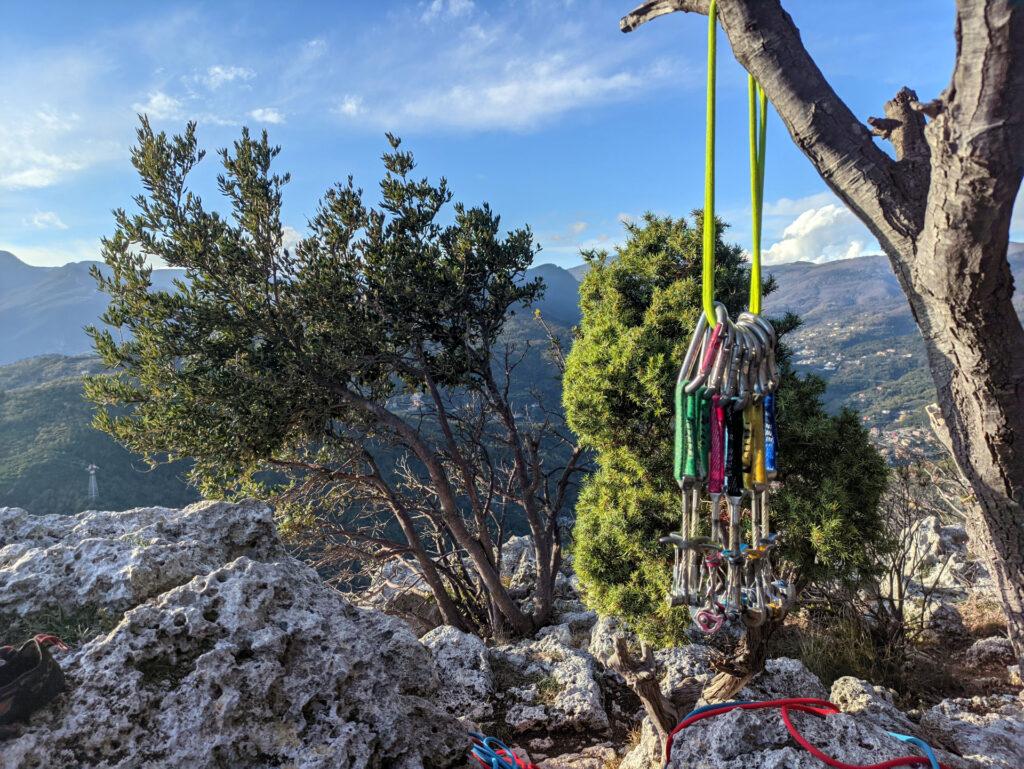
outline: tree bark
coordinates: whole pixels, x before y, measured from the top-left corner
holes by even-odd
[[[769,641],[776,629],[782,625],[784,618],[766,620],[761,626],[748,627],[731,659],[719,671],[703,690],[702,699],[709,703],[724,702],[735,699],[736,694],[746,686],[752,678],[763,670],[767,658]]]
[[[890,261],[922,333],[955,460],[977,494],[978,506],[972,528],[982,534],[981,546],[997,584],[1017,656],[1024,666],[1024,331],[1012,305],[1013,283],[1007,258],[1010,216],[1024,170],[1024,4],[1010,0],[958,0],[956,27],[957,54],[951,84],[938,99],[923,105],[902,92],[886,107],[887,117],[871,121],[875,131],[893,140],[896,160],[876,146],[870,133],[835,93],[803,46],[796,26],[778,0],[719,0],[719,17],[737,59],[762,85],[792,137],[828,185],[875,235]],[[622,19],[624,31],[671,11],[707,12],[707,0],[651,0]],[[912,111],[933,117],[927,126]]]
[[[615,652],[609,660],[609,666],[623,677],[627,684],[639,698],[659,737],[659,741],[663,746],[666,742],[669,734],[681,719],[682,715],[692,710],[700,697],[701,685],[695,678],[688,679],[682,695],[677,703],[669,700],[660,689],[658,673],[651,650],[646,644],[642,644],[642,657],[638,659],[630,653],[626,639],[622,634],[614,637]]]

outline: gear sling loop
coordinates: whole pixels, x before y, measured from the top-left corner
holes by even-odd
[[[726,618],[742,618],[747,625],[758,625],[787,608],[794,598],[792,586],[772,573],[771,554],[779,536],[772,532],[769,510],[769,484],[777,475],[777,447],[774,394],[780,380],[775,357],[777,339],[773,326],[761,316],[761,221],[765,168],[767,98],[752,75],[748,79],[750,118],[749,134],[752,217],[752,245],[749,305],[734,321],[723,304],[715,300],[715,260],[716,226],[714,211],[715,113],[717,12],[715,0],[709,7],[704,216],[702,236],[702,310],[678,375],[675,391],[674,475],[681,492],[681,528],[660,540],[675,547],[670,603],[689,606],[698,627],[707,634],[719,630]],[[705,522],[700,519],[705,505],[709,511]]]

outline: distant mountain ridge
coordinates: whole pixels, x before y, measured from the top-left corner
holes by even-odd
[[[77,355],[91,351],[91,342],[83,330],[85,326],[96,323],[107,305],[107,297],[99,291],[89,271],[94,264],[106,269],[101,263],[87,261],[70,263],[57,267],[40,267],[26,264],[9,252],[0,251],[0,344],[0,365],[27,358],[47,354]],[[182,270],[157,270],[153,273],[155,285],[160,288],[170,287],[173,279],[183,274]]]
[[[86,261],[69,263],[59,267],[43,267],[28,265],[9,252],[0,250],[0,343],[0,365],[46,354],[78,355],[90,352],[93,345],[83,329],[89,325],[98,325],[108,298],[98,289],[89,269],[94,265],[107,269],[102,263]],[[541,264],[527,271],[526,280],[542,277],[547,288],[537,307],[543,315],[561,325],[570,326],[579,321],[577,282],[567,270],[552,264]],[[170,288],[174,280],[185,276],[182,269],[159,269],[152,272],[153,285],[161,290]]]
[[[765,299],[765,311],[770,316],[793,310],[803,318],[804,326],[787,339],[797,352],[797,369],[816,372],[829,380],[828,406],[852,405],[864,413],[867,424],[885,427],[922,422],[921,407],[933,398],[922,342],[906,301],[885,256],[877,255],[825,263],[800,262],[766,266],[765,272],[775,276],[779,289]],[[44,354],[78,355],[91,352],[91,344],[82,327],[97,323],[107,301],[89,274],[90,262],[73,263],[59,267],[36,267],[25,264],[7,251],[0,254],[0,365]],[[565,329],[579,322],[579,281],[586,275],[588,264],[567,269],[546,262],[530,269],[524,279],[542,278],[547,289],[536,307],[547,321]],[[1010,263],[1017,283],[1024,281],[1024,243],[1010,245]],[[155,286],[167,289],[183,270],[155,270],[153,276]],[[537,333],[520,309],[512,334],[526,339]],[[1018,290],[1014,299],[1019,311],[1024,312],[1024,292]]]

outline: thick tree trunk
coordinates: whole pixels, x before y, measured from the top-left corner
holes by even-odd
[[[895,161],[875,145],[868,131],[836,94],[802,44],[798,30],[778,0],[719,0],[719,18],[738,60],[761,83],[794,140],[818,170],[823,180],[873,232],[886,252],[922,332],[955,459],[977,495],[980,520],[971,522],[998,585],[1016,652],[1024,667],[1024,332],[1012,306],[1013,281],[1006,258],[1011,210],[1024,172],[1024,4],[1015,0],[957,0],[957,54],[951,84],[939,98],[922,106],[908,90],[886,105],[887,118],[870,120],[876,134],[891,140],[898,156]],[[707,13],[708,0],[649,0],[621,20],[625,31],[671,11]],[[926,129],[921,114],[932,117]]]
[[[708,703],[725,702],[735,699],[736,694],[746,686],[754,676],[763,671],[767,658],[769,641],[774,633],[782,625],[784,618],[769,620],[759,626],[747,628],[736,650],[729,661],[704,688],[701,698]]]

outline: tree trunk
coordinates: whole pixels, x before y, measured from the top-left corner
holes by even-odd
[[[738,61],[761,83],[794,140],[816,168],[824,181],[871,230],[888,256],[924,338],[941,411],[949,431],[954,458],[977,495],[977,520],[971,522],[999,589],[1016,654],[1024,667],[1024,331],[1012,305],[1013,283],[1007,259],[1010,215],[1024,170],[1024,4],[1015,0],[958,0],[955,32],[957,51],[951,84],[937,100],[921,105],[907,89],[886,106],[887,118],[869,120],[876,133],[892,141],[897,156],[895,161],[875,144],[870,134],[831,87],[803,45],[795,25],[778,0],[719,0],[719,17]],[[708,0],[649,0],[621,20],[625,31],[672,11],[707,13]],[[922,114],[933,118],[926,128]]]
[[[774,633],[784,622],[784,618],[766,620],[761,626],[748,627],[732,657],[705,687],[702,693],[702,699],[708,703],[725,702],[735,699],[736,694],[746,686],[752,678],[763,671],[767,658],[769,641]]]
[[[689,678],[677,702],[669,700],[660,689],[658,672],[650,646],[642,643],[642,654],[639,660],[630,653],[626,637],[620,634],[614,637],[615,652],[609,660],[609,666],[623,677],[627,684],[640,700],[658,735],[661,744],[665,745],[669,734],[679,722],[682,716],[690,711],[696,704],[700,696],[701,686],[695,678]]]

